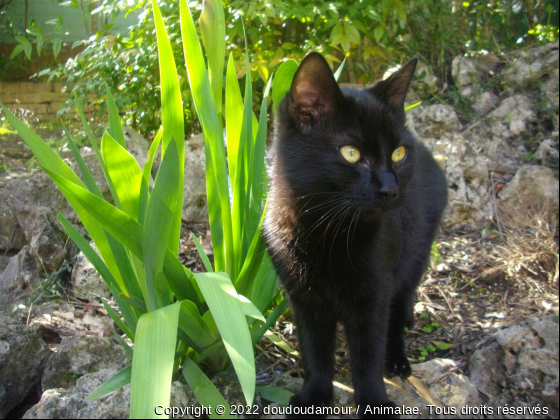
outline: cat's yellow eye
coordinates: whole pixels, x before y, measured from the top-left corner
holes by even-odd
[[[392,154],[392,161],[396,163],[401,162],[406,156],[406,150],[404,146],[400,146],[399,148],[395,149],[393,153]]]
[[[355,163],[359,161],[361,157],[360,151],[356,148],[352,146],[348,145],[347,145],[340,148],[340,152],[345,159],[349,162],[351,163]]]

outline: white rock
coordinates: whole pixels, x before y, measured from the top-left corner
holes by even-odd
[[[499,195],[499,206],[500,214],[509,222],[519,226],[532,225],[537,218],[543,218],[548,221],[557,221],[559,209],[559,189],[558,172],[546,167],[526,165],[519,169],[514,177],[502,190]]]
[[[498,101],[498,96],[491,92],[483,92],[475,95],[475,101],[473,105],[473,109],[477,116],[484,116],[489,112],[497,105]]]
[[[105,282],[94,267],[85,256],[82,252],[79,252],[76,258],[72,271],[71,279],[72,289],[77,298],[90,301],[100,297],[109,298],[111,294]],[[90,244],[97,252],[95,245],[92,241]]]
[[[456,56],[452,62],[452,76],[455,83],[463,96],[470,96],[472,93],[472,85],[477,83],[479,79],[479,75],[474,62],[470,58],[462,56]]]

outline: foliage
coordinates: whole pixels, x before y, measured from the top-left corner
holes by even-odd
[[[345,82],[368,83],[380,77],[388,67],[418,55],[433,68],[442,81],[447,79],[453,57],[465,53],[476,53],[482,50],[501,52],[520,43],[529,44],[558,39],[558,2],[548,0],[535,4],[530,0],[481,1],[431,0],[416,2],[409,0],[342,1],[282,0],[261,1],[229,0],[224,2],[226,9],[227,51],[233,54],[236,76],[241,77],[246,73],[245,34],[252,59],[249,63],[252,73],[255,108],[260,103],[267,80],[277,65],[289,58],[300,60],[311,50],[321,51],[332,67],[348,56]],[[126,112],[126,123],[145,134],[155,133],[161,116],[157,110],[160,97],[156,51],[155,26],[148,0],[140,0],[131,4],[120,0],[102,0],[94,11],[105,22],[91,39],[75,43],[72,47],[83,49],[75,58],[39,72],[37,76],[48,76],[48,80],[61,80],[72,86],[74,93],[61,113],[71,112],[72,98],[92,94],[99,98],[105,96],[105,88],[99,80],[106,80],[113,91],[118,92],[116,98],[119,108]],[[189,133],[200,129],[194,117],[194,105],[186,87],[187,73],[179,58],[181,53],[177,2],[165,0],[161,3],[178,68],[185,107],[186,129]],[[35,24],[24,34],[19,34],[17,52],[30,53],[31,45],[39,46],[51,42],[53,51],[58,48],[60,37],[56,30],[60,22],[52,22],[55,30],[48,34]],[[125,31],[115,28],[115,18],[119,16],[137,15],[137,22]],[[200,17],[201,0],[189,2],[196,18]],[[100,113],[104,112],[103,103],[98,99]],[[78,1],[64,3],[78,8]]]
[[[84,115],[81,99],[76,100],[77,110],[110,188],[114,206],[104,199],[70,135],[66,131],[68,143],[75,157],[82,179],[42,140],[0,103],[4,114],[33,152],[42,168],[53,180],[72,206],[98,249],[99,254],[61,213],[58,218],[66,231],[104,279],[112,293],[123,318],[105,301],[104,306],[115,323],[134,344],[133,351],[117,333],[116,338],[132,358],[132,365],[117,374],[90,397],[100,397],[131,382],[131,418],[153,418],[155,405],[168,406],[172,379],[181,373],[202,405],[228,405],[200,367],[214,373],[232,365],[239,379],[247,404],[252,405],[255,389],[255,369],[253,346],[284,311],[287,303],[279,295],[277,277],[262,244],[261,226],[265,205],[266,180],[264,166],[264,152],[267,130],[267,106],[273,78],[268,83],[258,120],[253,113],[251,73],[246,74],[245,93],[242,97],[231,53],[227,65],[224,102],[221,84],[215,82],[224,73],[224,52],[215,47],[214,38],[223,38],[225,23],[218,0],[206,1],[202,14],[206,21],[202,27],[208,70],[190,11],[185,0],[180,1],[180,35],[184,51],[185,68],[195,108],[204,134],[210,227],[214,253],[214,266],[210,266],[208,257],[202,254],[209,272],[193,273],[178,261],[184,170],[184,124],[181,91],[171,41],[159,8],[154,0],[153,13],[157,37],[162,102],[161,107],[162,124],[150,148],[147,162],[142,170],[127,150],[117,106],[110,89],[106,88],[109,125],[100,142],[94,136]],[[159,146],[162,150],[162,161],[151,190],[149,184],[152,165]],[[226,123],[228,139],[227,159],[224,143],[223,119]],[[265,319],[271,307],[277,304],[277,308]]]

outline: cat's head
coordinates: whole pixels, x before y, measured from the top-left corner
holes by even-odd
[[[351,89],[340,89],[325,59],[319,53],[311,53],[303,60],[294,77],[291,88],[279,108],[276,121],[277,161],[292,193],[303,200],[312,203],[331,203],[331,208],[345,203],[353,209],[361,209],[364,216],[400,206],[405,186],[412,173],[414,160],[414,139],[405,124],[404,100],[417,63],[415,57],[389,78],[363,90]],[[330,206],[325,204],[325,212]]]

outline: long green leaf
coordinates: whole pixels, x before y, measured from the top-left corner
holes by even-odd
[[[134,341],[134,335],[130,329],[125,324],[120,318],[113,308],[109,305],[105,299],[101,299],[103,305],[105,309],[108,313],[111,318],[115,323],[127,336],[133,343]]]
[[[255,366],[251,339],[245,318],[244,310],[231,281],[226,273],[195,273],[195,277],[215,321],[240,382],[248,405],[252,405],[255,391]]]
[[[163,21],[159,7],[156,0],[152,0],[154,18],[156,29],[158,47],[162,104],[162,121],[163,129],[162,150],[164,154],[173,137],[175,139],[179,161],[180,172],[179,177],[179,185],[183,186],[184,182],[185,151],[184,146],[184,118],[180,87],[176,66],[171,45]],[[181,229],[181,218],[183,198],[183,192],[182,188],[178,191],[177,200],[178,204],[174,210],[173,222],[168,239],[167,246],[174,255],[178,255]]]
[[[63,226],[66,232],[72,239],[90,262],[106,283],[111,291],[126,321],[132,332],[135,330],[138,317],[134,309],[128,305],[125,301],[119,298],[119,294],[123,291],[103,260],[91,246],[62,214],[58,213],[58,220]]]
[[[267,386],[257,386],[257,390],[260,394],[263,399],[276,403],[282,404],[288,406],[290,399],[293,395],[290,391],[275,387]]]
[[[243,104],[233,58],[233,53],[231,53],[228,60],[226,82],[225,108],[228,161],[230,180],[236,180],[236,171],[239,147],[239,142],[241,134],[241,128],[243,120]]]
[[[226,33],[222,0],[204,0],[199,21],[202,39],[208,60],[208,74],[214,97],[214,100],[218,114],[222,114],[222,94],[223,72],[225,53],[225,45]]]
[[[75,203],[74,208],[78,206],[85,215],[95,220],[138,258],[143,259],[143,249],[142,245],[143,227],[123,212],[85,189],[74,184],[47,169],[43,168],[55,182],[67,199]],[[189,299],[194,301],[198,306],[202,304],[200,291],[190,270],[183,266],[174,254],[167,248],[163,266],[164,273],[169,283],[170,288],[179,300]]]
[[[95,390],[87,397],[85,401],[92,401],[102,397],[116,391],[121,388],[127,385],[131,382],[132,365],[129,365],[117,373],[103,384]]]
[[[214,385],[196,364],[196,363],[187,357],[184,361],[183,370],[183,375],[198,401],[201,405],[212,407],[212,414],[211,418],[236,418],[236,416],[231,414],[231,409],[229,405]],[[223,406],[225,410],[224,414],[218,415],[214,409],[219,405]]]
[[[131,419],[150,419],[161,418],[154,411],[156,405],[169,406],[175,352],[177,341],[178,320],[181,304],[180,302],[144,314],[140,318],[137,327],[131,379]]]
[[[37,158],[43,167],[62,178],[80,187],[85,187],[79,178],[57,154],[38,136],[22,122],[16,117],[4,106],[0,104],[1,107],[8,119]],[[113,275],[121,290],[127,290],[121,275],[107,236],[102,228],[73,197],[65,194],[65,196],[80,218],[97,247],[105,262]]]
[[[211,263],[209,259],[200,242],[196,236],[193,232],[191,232],[191,236],[194,242],[198,252],[205,267],[208,272],[212,272],[214,271],[212,267]]]
[[[163,135],[163,127],[160,127],[149,149],[148,154],[148,159],[145,164],[143,170],[143,178],[140,191],[139,208],[139,214],[138,218],[139,222],[143,225],[149,196],[149,188],[151,176],[151,173],[156,154]]]
[[[114,140],[122,147],[126,149],[126,145],[125,138],[120,118],[116,104],[113,96],[108,85],[105,83],[107,98],[107,105],[109,116],[109,133]]]
[[[218,199],[220,203],[220,220],[222,228],[213,223],[211,227],[213,232],[212,237],[215,255],[225,255],[225,266],[218,265],[222,262],[216,257],[215,262],[215,270],[225,270],[228,274],[232,272],[233,261],[231,255],[233,244],[231,229],[231,212],[228,183],[226,158],[223,139],[222,125],[218,118],[209,80],[195,26],[189,9],[186,0],[180,0],[181,34],[182,32],[183,47],[189,82],[195,106],[203,131],[206,145],[208,145],[206,156],[207,162],[207,186],[210,202]],[[214,234],[215,229],[217,233],[223,230],[223,236]],[[213,167],[209,170],[208,165],[210,161]],[[218,238],[223,241],[217,243]]]
[[[156,179],[146,212],[143,242],[143,258],[148,296],[149,310],[157,309],[163,303],[161,294],[156,293],[155,282],[158,274],[162,271],[168,236],[171,232],[173,219],[178,196],[179,182],[179,162],[175,142],[171,141],[164,154]]]
[[[138,208],[139,204],[140,189],[142,181],[142,172],[138,164],[132,155],[107,133],[105,133],[102,139],[101,148],[104,160],[107,168],[107,172],[111,180],[123,211],[137,221],[139,210]]]

